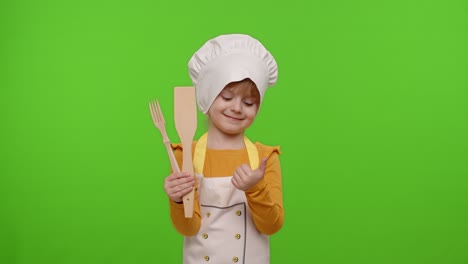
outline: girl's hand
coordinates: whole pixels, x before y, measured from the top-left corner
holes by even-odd
[[[232,183],[236,188],[240,190],[245,191],[249,189],[261,180],[264,176],[265,171],[266,167],[266,163],[268,158],[264,157],[262,160],[258,169],[252,170],[249,165],[243,164],[236,169],[232,178]]]
[[[164,189],[166,193],[170,199],[176,202],[182,202],[182,197],[190,192],[193,188],[195,182],[194,178],[190,173],[184,172],[171,173],[172,174],[165,178],[164,185]]]

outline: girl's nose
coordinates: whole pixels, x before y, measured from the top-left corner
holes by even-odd
[[[240,112],[242,108],[242,104],[241,100],[233,100],[231,106],[231,110],[236,112]]]

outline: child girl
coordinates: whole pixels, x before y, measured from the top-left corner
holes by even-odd
[[[177,231],[184,236],[184,263],[229,263],[262,264],[269,263],[269,236],[275,233],[282,227],[284,215],[282,197],[282,183],[279,156],[279,148],[251,142],[244,134],[256,117],[266,89],[277,82],[277,66],[273,57],[259,41],[247,35],[234,34],[219,36],[207,42],[194,54],[189,62],[189,72],[196,90],[198,107],[209,118],[208,132],[193,144],[193,160],[195,176],[183,172],[170,174],[165,180],[164,188],[170,202],[170,214],[172,222]],[[194,218],[185,218],[182,197],[189,192],[195,187]],[[180,167],[182,159],[182,146],[174,143],[173,148]]]

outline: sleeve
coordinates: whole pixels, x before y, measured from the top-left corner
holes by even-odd
[[[170,215],[172,223],[176,230],[181,234],[185,236],[193,236],[197,234],[200,228],[201,222],[201,218],[197,188],[195,188],[194,199],[194,213],[192,218],[185,218],[184,209],[183,204],[179,204],[169,199],[169,203]],[[175,156],[180,167],[182,167],[182,148],[181,144],[171,144],[174,151]],[[197,184],[194,185],[197,186]]]
[[[283,225],[284,221],[284,214],[282,188],[282,176],[279,155],[280,154],[279,147],[266,147],[263,152],[259,150],[260,161],[264,157],[268,157],[265,173],[264,177],[255,185],[245,192],[255,225],[260,232],[266,235],[271,235],[279,231]]]

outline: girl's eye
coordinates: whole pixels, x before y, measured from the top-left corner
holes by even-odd
[[[254,103],[246,101],[244,101],[244,104],[247,106],[253,106],[254,104]]]
[[[224,99],[222,100],[229,101],[233,98],[226,96],[222,96],[224,95],[220,96]]]

